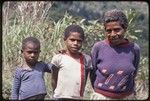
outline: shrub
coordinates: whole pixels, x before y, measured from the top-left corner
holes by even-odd
[[[37,37],[41,42],[41,52],[39,60],[50,62],[51,59],[54,54],[59,50],[63,49],[65,46],[63,42],[63,33],[65,28],[69,25],[73,24],[78,24],[84,29],[86,38],[85,37],[85,41],[81,50],[88,54],[90,54],[91,48],[96,41],[104,39],[103,31],[103,27],[101,23],[98,22],[98,20],[93,20],[88,21],[85,19],[78,17],[74,17],[70,15],[66,12],[64,16],[56,22],[49,20],[47,20],[47,16],[46,16],[53,2],[43,2],[37,1],[36,3],[30,2],[20,2],[14,3],[10,2],[6,2],[3,6],[3,41],[2,39],[3,44],[2,48],[3,62],[2,73],[3,71],[3,80],[2,84],[3,86],[2,91],[4,100],[5,99],[9,99],[12,83],[13,72],[15,68],[15,66],[21,63],[22,63],[22,58],[20,50],[21,46],[21,42],[25,37],[32,36]],[[142,94],[146,89],[148,85],[148,69],[144,67],[148,67],[148,58],[144,57],[140,59],[140,66],[137,78],[137,94]],[[127,12],[128,19],[130,23],[127,34],[127,37],[134,40],[138,40],[138,38],[135,34],[136,26],[135,27],[133,17],[137,16],[136,12],[131,10],[132,11]],[[47,98],[51,96],[52,91],[50,83],[50,78],[48,74],[45,75],[45,76],[47,88],[48,88],[48,94]],[[86,92],[85,93],[85,97],[89,98],[89,96],[91,92],[90,88],[90,84],[88,83]]]

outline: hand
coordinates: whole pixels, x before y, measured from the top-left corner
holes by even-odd
[[[66,50],[62,49],[64,50],[59,50],[58,52],[62,54],[66,52]]]

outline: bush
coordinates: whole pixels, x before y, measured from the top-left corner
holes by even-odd
[[[48,11],[53,3],[51,2],[33,2],[27,2],[21,3],[23,2],[18,2],[14,4],[16,6],[11,5],[12,2],[8,3],[9,2],[6,2],[3,7],[3,40],[2,39],[3,44],[2,48],[3,62],[2,73],[3,71],[3,81],[2,83],[3,87],[2,91],[4,100],[5,99],[9,99],[12,83],[12,74],[14,70],[16,65],[22,63],[22,58],[20,50],[21,46],[22,39],[29,36],[33,36],[38,38],[41,42],[41,53],[39,59],[43,61],[50,62],[53,55],[59,50],[63,49],[65,46],[63,42],[63,33],[65,28],[70,25],[74,23],[74,24],[78,24],[84,29],[86,38],[85,37],[85,41],[81,50],[88,54],[90,54],[91,48],[96,41],[104,39],[103,31],[103,27],[101,23],[98,22],[98,20],[93,20],[88,21],[85,19],[78,17],[74,17],[70,15],[66,12],[64,16],[56,22],[50,20],[48,21],[46,17]],[[137,91],[139,95],[140,94],[144,92],[148,85],[148,70],[144,67],[148,67],[148,58],[144,57],[143,57],[140,62],[140,69],[138,73],[137,80]],[[129,38],[133,40],[138,40],[138,38],[135,33],[136,27],[134,23],[133,17],[137,16],[135,10],[134,13],[131,9],[131,11],[127,12],[128,20],[130,21],[130,25],[128,29],[127,36]],[[48,94],[47,98],[48,98],[52,95],[52,91],[50,83],[49,74],[45,75],[46,83],[48,90]],[[85,97],[89,98],[90,92],[91,94],[90,85],[88,81],[86,92],[85,93]],[[148,94],[147,91],[146,94]]]

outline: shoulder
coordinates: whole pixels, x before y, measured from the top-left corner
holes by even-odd
[[[136,51],[139,51],[140,50],[140,46],[136,43],[132,42],[130,42],[130,46]]]
[[[103,41],[99,41],[95,43],[94,44],[93,46],[95,47],[100,45],[104,42]]]
[[[86,60],[91,60],[91,59],[90,55],[83,53],[82,53]]]
[[[62,55],[62,53],[59,53],[55,55],[51,58],[55,59],[59,59],[62,58],[63,53]]]
[[[59,53],[55,55],[52,57],[51,63],[55,65],[55,66],[59,66],[59,65],[63,58],[63,54],[61,53]]]
[[[138,44],[136,43],[134,43],[134,53],[139,56],[140,54],[140,48]]]
[[[38,64],[41,65],[46,65],[47,63],[43,61],[38,61]]]
[[[39,61],[38,64],[38,65],[42,65],[42,67],[49,66],[47,67],[52,67],[54,65],[51,63],[47,63],[43,61]]]
[[[38,61],[36,65],[37,67],[41,67],[40,68],[45,66],[47,64],[43,61]]]
[[[62,60],[63,56],[63,54],[61,53],[59,53],[55,55],[52,57],[52,62],[56,61],[60,62]]]
[[[140,50],[140,46],[136,43],[134,43],[134,49],[136,50]]]
[[[100,41],[99,41],[94,44],[91,51],[93,53],[97,53],[99,50],[104,49],[102,48],[106,45],[105,44],[104,40]]]
[[[39,66],[40,68],[43,67],[44,71],[49,72],[51,72],[52,67],[54,67],[54,64],[50,63],[46,63],[46,62],[41,61],[38,63],[42,64]],[[42,65],[42,66],[41,67],[41,65]]]
[[[19,65],[15,67],[15,72],[21,72],[23,70],[22,65]]]
[[[18,78],[19,78],[23,70],[21,67],[22,66],[16,66],[15,69],[14,73],[13,71],[13,76],[17,77]]]
[[[105,45],[106,44],[105,40],[100,41],[96,42],[93,46],[93,48],[99,48]]]
[[[84,62],[85,68],[90,69],[92,68],[92,63],[90,55],[83,53],[82,53],[85,59],[85,64]]]

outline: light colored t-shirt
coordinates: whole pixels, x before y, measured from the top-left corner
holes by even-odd
[[[56,54],[52,59],[51,63],[55,65],[58,69],[59,68],[57,84],[57,86],[54,92],[54,98],[79,98],[83,96],[83,94],[86,82],[88,71],[88,70],[92,69],[91,63],[91,59],[90,56],[85,54],[81,55],[79,59],[75,59],[66,54]]]

